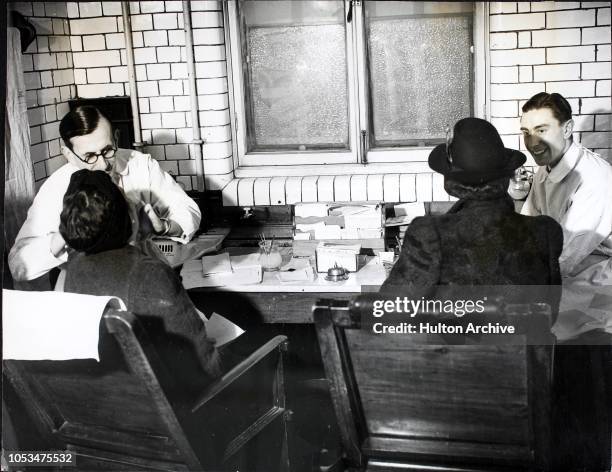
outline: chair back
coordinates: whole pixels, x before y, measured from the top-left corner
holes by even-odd
[[[521,335],[510,345],[451,345],[444,336],[395,334],[373,334],[371,328],[362,329],[363,316],[372,316],[372,302],[381,296],[361,296],[353,302],[322,300],[314,307],[314,317],[326,373],[331,385],[332,397],[348,462],[356,467],[385,463],[411,470],[427,464],[453,468],[439,470],[462,470],[459,465],[484,466],[491,471],[495,465],[513,467],[547,465],[549,453],[550,393],[552,337],[547,345],[532,345],[528,335]],[[536,324],[550,332],[550,311],[547,305],[534,305],[487,308],[492,320],[518,325],[528,317],[532,326]],[[425,321],[424,315],[413,319]],[[467,316],[460,322],[468,324]],[[436,319],[434,313],[428,320]]]

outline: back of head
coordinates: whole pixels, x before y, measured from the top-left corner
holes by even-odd
[[[572,118],[572,111],[571,106],[567,100],[561,95],[557,93],[540,92],[532,97],[523,105],[522,109],[523,113],[533,110],[544,108],[549,108],[556,119],[562,124],[566,122]]]
[[[63,200],[63,209],[60,216],[60,232],[67,244],[73,249],[90,254],[98,253],[103,251],[120,248],[126,245],[132,233],[132,227],[127,203],[120,189],[116,186],[105,172],[99,171],[79,170],[72,175],[69,186]]]
[[[86,135],[92,133],[98,126],[101,119],[105,119],[109,121],[107,117],[94,106],[84,105],[86,106],[79,106],[70,111],[64,116],[60,122],[59,130],[63,141],[68,148],[72,150],[71,138]]]

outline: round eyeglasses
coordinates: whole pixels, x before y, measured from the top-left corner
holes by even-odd
[[[82,157],[72,151],[74,155],[82,162],[89,164],[95,164],[100,157],[104,159],[111,159],[115,154],[118,149],[114,146],[109,145],[101,151],[97,153],[87,153]]]

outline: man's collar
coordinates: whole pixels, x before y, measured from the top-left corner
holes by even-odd
[[[131,156],[132,150],[128,149],[118,149],[115,155],[115,171],[120,175],[124,176],[128,174],[128,163]]]
[[[546,166],[540,176],[540,183],[544,182],[547,179],[554,183],[559,183],[574,169],[579,159],[581,152],[581,147],[573,141],[570,147],[556,165],[549,172]]]

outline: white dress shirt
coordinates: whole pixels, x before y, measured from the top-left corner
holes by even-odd
[[[593,253],[612,257],[612,166],[597,154],[577,143],[573,143],[556,166],[549,171],[545,166],[540,167],[534,177],[532,188],[520,213],[527,215],[548,215],[562,225],[564,239],[563,250],[559,260],[562,276],[574,275],[585,268],[582,262]]]
[[[118,149],[115,156],[115,179],[124,192],[134,215],[145,203],[150,203],[159,215],[177,223],[183,231],[182,235],[173,239],[184,243],[188,242],[199,227],[201,214],[197,205],[174,180],[171,176],[161,169],[157,161],[147,154],[127,149]],[[63,198],[69,184],[71,175],[79,169],[71,163],[67,163],[51,175],[40,188],[28,213],[27,219],[19,231],[14,245],[9,254],[8,261],[13,278],[18,281],[35,279],[67,261],[66,252],[55,258],[50,249],[51,234],[59,232],[60,216],[63,206]]]

